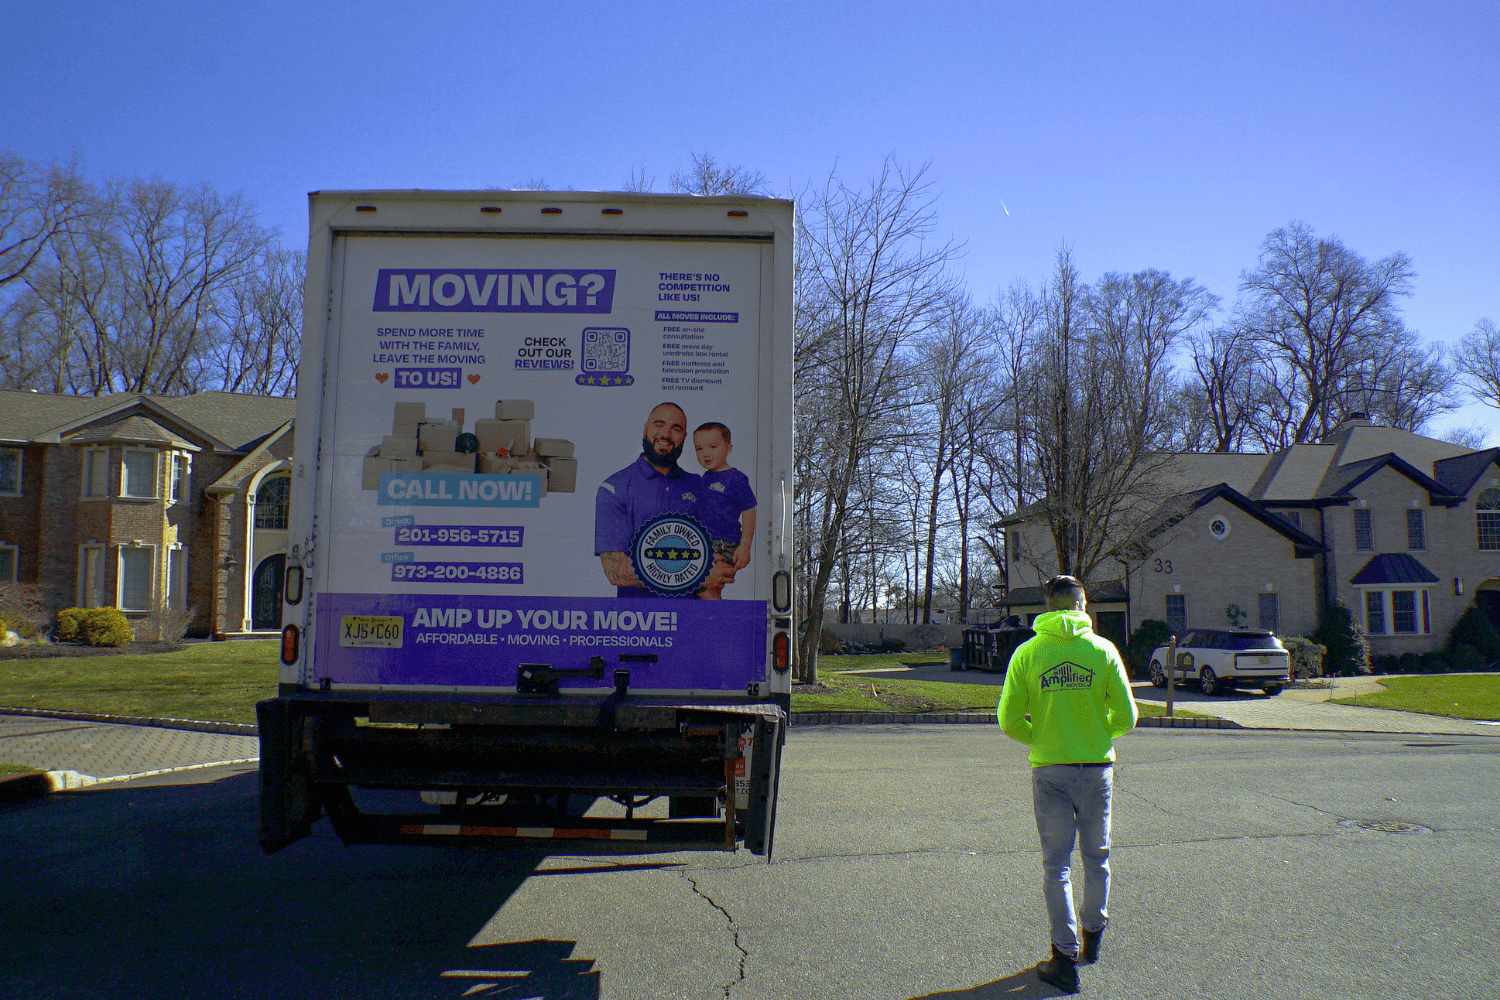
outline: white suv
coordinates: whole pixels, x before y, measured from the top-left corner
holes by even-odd
[[[1234,629],[1193,629],[1180,636],[1177,648],[1176,682],[1180,685],[1195,679],[1205,695],[1225,694],[1237,687],[1259,687],[1268,695],[1278,695],[1289,682],[1290,658],[1273,632],[1260,629],[1238,628]],[[1159,688],[1167,686],[1167,675],[1163,665],[1169,660],[1170,646],[1159,646],[1151,653],[1150,674],[1152,683]]]

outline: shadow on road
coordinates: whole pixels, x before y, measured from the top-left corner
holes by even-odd
[[[9,995],[40,998],[67,996],[405,998],[496,994],[591,1000],[599,996],[599,978],[589,959],[572,959],[573,941],[538,941],[467,946],[545,856],[453,848],[360,846],[346,849],[322,821],[313,836],[267,857],[256,843],[257,777],[249,772],[207,784],[103,790],[0,806],[0,979]]]
[[[1038,1000],[1069,995],[1058,989],[1039,980],[1036,975],[1035,967],[1031,967],[1005,978],[963,990],[926,994],[910,1000]]]

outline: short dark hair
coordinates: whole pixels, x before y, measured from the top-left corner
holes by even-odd
[[[731,434],[730,430],[725,424],[718,422],[706,422],[695,429],[694,434],[708,430],[718,430],[722,435],[726,443],[732,443]]]
[[[1077,578],[1070,575],[1057,575],[1047,580],[1043,587],[1044,595],[1050,606],[1054,599],[1061,596],[1074,603],[1086,598],[1086,591],[1084,586]]]
[[[669,400],[656,404],[648,413],[648,422],[651,414],[657,409],[666,406],[677,409],[682,416],[684,423],[686,422],[686,414],[682,407],[676,403]]]

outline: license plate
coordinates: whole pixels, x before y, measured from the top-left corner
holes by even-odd
[[[400,616],[375,616],[353,615],[342,617],[339,645],[345,647],[402,648],[404,619]]]
[[[1260,664],[1266,664],[1270,662],[1269,657],[1265,656],[1259,656],[1256,661]]]

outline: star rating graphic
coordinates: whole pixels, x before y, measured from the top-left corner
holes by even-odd
[[[644,553],[645,558],[661,560],[689,560],[699,558],[701,554],[699,550],[686,547],[659,547],[646,549]]]
[[[576,384],[583,385],[610,386],[614,385],[627,386],[632,385],[634,380],[632,375],[584,375],[580,374],[575,377]]]

